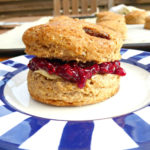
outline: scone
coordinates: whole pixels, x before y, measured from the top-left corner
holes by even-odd
[[[150,29],[150,16],[148,16],[147,18],[146,16],[144,27],[146,29]]]
[[[144,24],[145,23],[145,19],[148,15],[148,12],[144,11],[133,11],[129,13],[125,16],[125,19],[127,24]]]
[[[98,23],[102,21],[112,21],[125,22],[125,19],[123,15],[108,11],[105,11],[101,12],[96,15],[97,17],[96,22]]]
[[[96,19],[97,24],[112,30],[120,34],[122,39],[125,40],[127,36],[127,27],[125,21],[125,19],[123,15],[118,14],[111,12],[107,11],[105,12],[101,12],[98,14],[97,15],[97,21]]]
[[[109,20],[111,21],[107,20],[109,21],[102,21],[98,23],[97,24],[101,26],[105,27],[114,31],[118,33],[118,35],[119,33],[121,37],[124,41],[127,37],[127,28],[125,22],[121,22],[115,21],[111,20],[113,21]]]
[[[116,33],[100,26],[84,22],[77,19],[73,19],[66,17],[57,17],[52,20],[49,23],[32,27],[25,32],[23,36],[23,40],[26,46],[26,53],[32,55],[36,56],[32,59],[31,59],[28,65],[29,69],[28,78],[27,77],[29,93],[33,99],[38,101],[44,103],[57,106],[78,106],[92,104],[103,101],[116,94],[119,89],[120,83],[120,76],[124,76],[125,74],[124,70],[121,67],[119,61],[121,57],[120,53],[120,49],[122,45],[122,40],[118,37]]]

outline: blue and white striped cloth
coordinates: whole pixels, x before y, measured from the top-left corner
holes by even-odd
[[[0,63],[0,149],[13,150],[19,149],[40,150],[105,150],[116,150],[131,149],[138,150],[145,149],[150,149],[150,105],[144,108],[135,112],[125,115],[113,118],[99,120],[87,121],[64,121],[47,119],[33,116],[18,111],[14,108],[7,104],[4,100],[3,90],[7,81],[13,77],[14,75],[27,68],[27,64],[29,60],[32,56],[25,55],[17,57],[11,59]],[[138,66],[143,68],[149,72],[150,72],[150,53],[146,52],[128,49],[121,49],[122,57],[122,62],[127,60],[134,64],[138,64]]]

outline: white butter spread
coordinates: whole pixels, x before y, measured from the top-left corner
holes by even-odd
[[[44,76],[49,79],[54,80],[62,78],[58,76],[53,74],[50,74],[44,70],[40,69],[33,72],[38,73]]]

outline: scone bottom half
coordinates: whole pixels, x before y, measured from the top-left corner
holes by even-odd
[[[83,48],[77,51],[78,46],[76,33],[75,35],[71,32],[71,39],[75,38],[75,41],[70,41],[75,43],[67,45],[67,43],[61,43],[51,39],[51,37],[56,38],[56,33],[52,32],[53,28],[52,26],[58,26],[58,24],[62,24],[58,27],[62,27],[63,21],[61,18],[57,17],[55,22],[55,18],[49,23],[51,27],[48,29],[46,36],[46,32],[39,31],[33,27],[29,29],[24,33],[23,40],[26,46],[26,50],[27,54],[36,55],[30,61],[28,65],[29,69],[28,78],[28,89],[30,94],[32,98],[40,102],[52,105],[59,106],[80,106],[85,105],[92,104],[103,101],[109,98],[117,93],[120,85],[120,76],[124,76],[126,73],[120,65],[119,58],[120,60],[120,42],[116,40],[118,37],[115,38],[106,32],[101,32],[100,34],[96,32],[93,33],[89,27],[93,28],[93,26],[96,31],[97,26],[92,25],[88,24],[84,31],[89,36],[88,39],[95,41],[97,46],[98,42],[100,46],[100,51],[96,50],[93,42],[89,47],[91,50],[87,49],[87,43],[85,42],[86,38],[78,44]],[[67,23],[76,26],[81,26],[85,22],[77,20],[77,22],[73,23],[76,19],[64,18],[64,27]],[[86,50],[87,57],[81,57],[79,52],[84,50],[85,48]],[[52,42],[49,44],[54,46],[48,48],[44,46],[42,42],[46,43],[47,42]],[[47,30],[45,25],[37,27],[41,30]],[[62,37],[66,40],[68,40],[68,35]],[[67,34],[72,29],[71,27],[67,30]],[[58,38],[60,33],[56,30]],[[71,45],[73,48],[69,50],[68,49]],[[30,41],[25,41],[29,37]],[[98,51],[95,54],[94,50]],[[92,55],[93,54],[96,56],[92,57]],[[64,29],[64,35],[66,32]],[[51,32],[51,36],[48,32]],[[108,41],[110,42],[108,45]],[[60,34],[63,35],[63,33]],[[83,45],[80,44],[83,43]]]

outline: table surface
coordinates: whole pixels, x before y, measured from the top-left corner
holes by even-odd
[[[31,16],[27,17],[18,17],[10,18],[2,20],[0,20],[0,22],[30,22],[35,21],[41,18],[43,16]],[[16,27],[16,25],[13,25],[9,26],[0,26],[0,34],[4,33]],[[0,61],[3,61],[8,59],[12,57],[10,56],[8,56],[0,55]],[[13,54],[12,58],[14,56]]]

